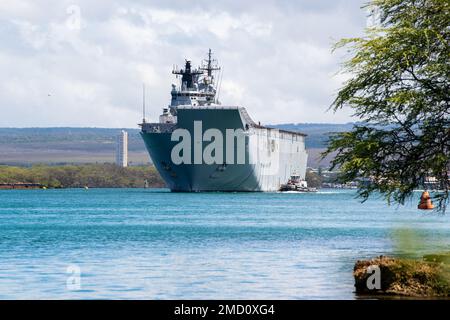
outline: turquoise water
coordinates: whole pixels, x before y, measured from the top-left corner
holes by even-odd
[[[211,193],[183,194],[151,189],[68,189],[64,190],[0,190],[0,299],[64,299],[68,298],[145,299],[354,299],[352,271],[355,260],[383,254],[416,255],[450,249],[450,216],[415,210],[416,202],[402,207],[389,207],[381,200],[375,199],[362,204],[354,198],[354,191],[325,190],[315,194],[275,193]],[[67,269],[79,268],[80,287],[74,286]]]

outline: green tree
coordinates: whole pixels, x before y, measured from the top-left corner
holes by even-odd
[[[351,108],[355,117],[361,121],[349,132],[332,134],[328,143],[328,149],[323,155],[337,152],[331,167],[340,169],[340,180],[345,182],[360,178],[367,182],[360,185],[359,194],[365,201],[373,192],[381,192],[389,202],[394,201],[402,204],[413,195],[413,190],[421,186],[426,178],[432,176],[437,179],[439,192],[434,193],[433,199],[438,202],[440,210],[444,211],[449,198],[450,142],[450,119],[449,96],[450,54],[449,46],[450,34],[450,0],[375,0],[366,6],[379,18],[379,25],[367,29],[364,37],[341,40],[335,48],[347,48],[350,58],[343,64],[343,72],[350,74],[351,78],[343,84],[332,106],[333,111],[346,107]]]
[[[112,164],[81,164],[79,165],[70,165],[56,166],[36,165],[32,167],[25,168],[5,166],[0,166],[0,183],[19,183],[23,182],[30,183],[38,183],[51,188],[58,188],[62,187],[69,188],[77,188],[86,186],[93,187],[143,187],[146,179],[150,187],[164,187],[165,184],[156,170],[153,166],[135,166],[126,168],[122,168]]]

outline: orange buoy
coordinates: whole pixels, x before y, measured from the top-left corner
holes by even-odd
[[[434,207],[434,205],[432,203],[431,198],[428,191],[424,191],[421,196],[420,202],[418,206],[418,209],[426,210],[433,209]]]

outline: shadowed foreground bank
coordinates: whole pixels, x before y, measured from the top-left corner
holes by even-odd
[[[0,166],[0,184],[21,184],[25,183],[32,184],[38,184],[44,187],[53,188],[76,188],[88,186],[89,187],[107,188],[124,187],[143,187],[147,184],[148,187],[162,187],[166,186],[153,166],[135,166],[126,168],[122,168],[112,164],[87,164],[85,165],[75,165],[53,166],[39,165],[28,167]]]
[[[385,257],[381,256],[371,260],[357,261],[354,268],[354,275],[356,292],[360,294],[395,295],[417,297],[450,297],[450,253],[444,254],[427,255],[421,260],[413,260]],[[379,270],[379,287],[373,287],[369,288],[370,284],[376,285],[374,266]]]

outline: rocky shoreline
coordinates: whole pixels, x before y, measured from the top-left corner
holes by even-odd
[[[374,259],[358,261],[355,264],[353,274],[355,282],[356,293],[361,295],[400,296],[421,298],[434,297],[450,297],[450,253],[424,256],[422,260],[396,258],[381,256]]]

